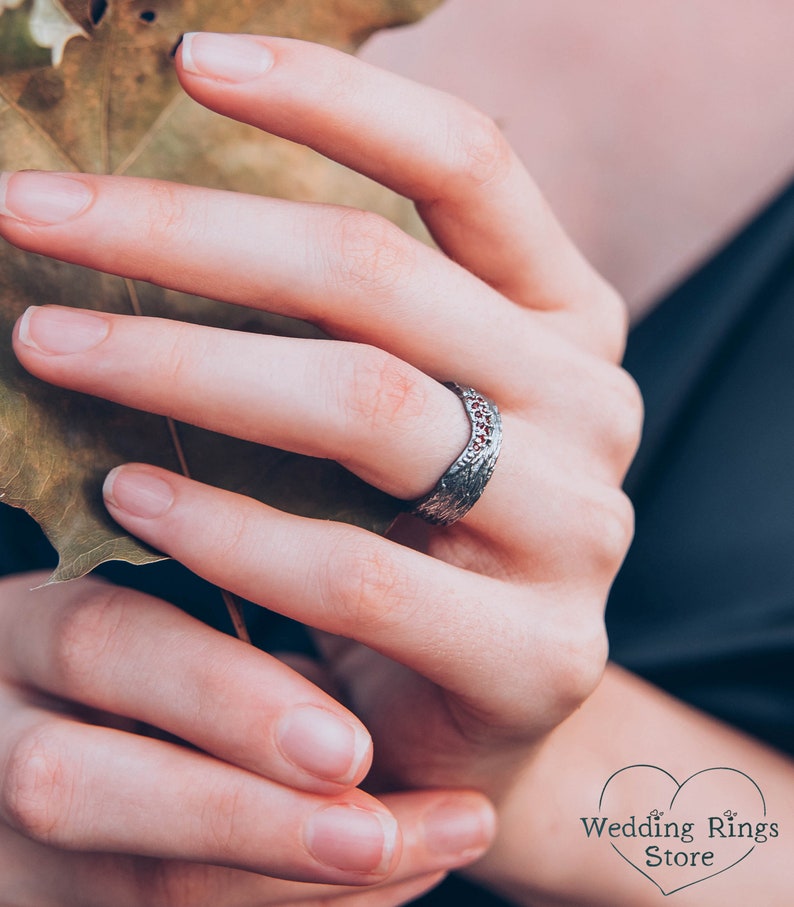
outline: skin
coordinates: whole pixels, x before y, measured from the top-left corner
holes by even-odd
[[[619,288],[637,317],[767,201],[791,177],[793,113],[790,46],[794,22],[792,5],[778,0],[751,4],[735,0],[699,0],[675,7],[657,0],[639,2],[570,0],[501,0],[498,16],[478,0],[449,0],[419,28],[377,36],[365,49],[365,58],[469,99],[497,118],[517,152],[528,163],[552,206],[591,262]],[[519,904],[624,907],[657,906],[662,895],[637,873],[611,861],[611,854],[572,830],[593,806],[595,794],[615,768],[636,763],[660,764],[680,779],[711,765],[740,766],[758,781],[782,830],[791,826],[792,760],[610,665],[599,688],[530,761],[499,816],[500,835],[488,856],[471,870],[477,881]],[[711,880],[675,894],[676,904],[704,907],[752,903],[789,904],[792,877],[785,832],[756,849],[750,859]]]
[[[695,0],[673,5],[665,0],[500,0],[496,6],[476,0],[448,0],[419,26],[382,32],[364,47],[365,59],[465,98],[496,119],[521,158],[526,162],[561,221],[594,266],[619,290],[637,317],[748,218],[790,178],[794,164],[791,137],[794,126],[794,82],[791,77],[791,46],[794,35],[794,8],[785,0]]]
[[[106,504],[117,522],[209,580],[321,630],[326,671],[344,689],[375,739],[374,788],[406,790],[378,801],[354,787],[366,770],[368,756],[332,779],[307,778],[285,764],[266,729],[260,746],[246,744],[252,717],[274,707],[255,698],[230,708],[226,691],[278,685],[278,706],[288,711],[309,701],[340,715],[340,709],[276,663],[190,622],[159,601],[85,581],[63,590],[30,592],[31,577],[5,581],[5,641],[27,636],[30,653],[48,639],[57,657],[50,663],[8,669],[10,736],[4,738],[0,815],[23,905],[44,891],[52,903],[102,903],[110,884],[120,893],[114,903],[140,903],[147,886],[179,903],[314,903],[325,894],[265,876],[354,884],[391,880],[388,890],[336,894],[365,904],[396,903],[482,853],[493,835],[493,816],[480,794],[437,787],[475,788],[502,802],[553,729],[593,691],[605,666],[603,604],[631,537],[632,511],[619,487],[637,444],[642,409],[635,385],[619,367],[627,318],[620,299],[577,253],[495,126],[469,106],[321,47],[281,39],[201,37],[182,47],[176,65],[185,90],[206,107],[315,148],[413,198],[440,249],[431,251],[373,215],[124,178],[19,174],[3,177],[0,233],[22,248],[138,279],[309,318],[335,338],[331,344],[242,335],[170,322],[40,308],[26,313],[14,332],[15,351],[26,369],[48,381],[262,442],[335,458],[373,484],[408,499],[426,492],[465,444],[468,429],[458,399],[438,382],[455,378],[496,399],[506,428],[499,466],[476,508],[454,527],[432,529],[408,519],[390,540],[334,523],[315,523],[147,466],[133,463],[114,471],[106,482]],[[307,852],[307,817],[340,802],[399,820],[402,848],[385,846],[386,817],[345,849],[345,827],[328,836],[345,868],[323,866]],[[184,662],[202,678],[194,719],[181,713],[179,677],[161,671],[153,626],[188,642]],[[148,723],[199,745],[201,753],[119,729],[64,716],[64,699]],[[122,787],[125,822],[101,809],[103,797],[120,792],[112,767],[129,759],[141,774]],[[153,675],[162,691],[131,690],[129,678]],[[389,110],[412,110],[410,141]],[[225,683],[258,670],[263,682]],[[35,603],[42,624],[20,622]],[[101,859],[83,851],[119,852]]]
[[[427,684],[420,674],[400,664],[405,656],[397,652],[392,659],[358,645],[323,639],[333,677],[315,666],[298,666],[324,685],[347,688],[355,694],[352,703],[374,733],[376,744],[375,772],[368,781],[368,790],[377,782],[397,788],[437,778],[456,779],[484,787],[498,800],[500,833],[488,856],[469,870],[479,882],[496,889],[518,903],[536,905],[600,905],[636,907],[658,903],[659,892],[638,874],[617,871],[600,850],[592,847],[565,832],[567,819],[574,823],[615,766],[641,762],[661,764],[681,779],[707,765],[725,764],[740,765],[759,781],[783,830],[791,825],[788,805],[793,773],[790,760],[681,704],[614,667],[608,667],[603,681],[572,717],[550,733],[528,731],[528,713],[536,709],[542,697],[532,695],[532,708],[520,717],[515,709],[508,723],[501,726],[492,702],[484,705],[493,711],[487,722],[471,720],[468,708],[459,711],[459,703],[467,699],[464,686],[450,695],[443,684]],[[730,48],[730,67],[719,67],[720,41],[700,41],[697,59],[687,53],[686,32],[676,33],[675,19],[664,14],[655,28],[631,32],[636,55],[606,54],[601,61],[614,69],[614,77],[636,81],[644,66],[652,67],[659,44],[664,43],[668,60],[673,53],[683,92],[671,102],[671,83],[653,97],[688,115],[667,123],[665,138],[671,150],[686,156],[680,167],[670,167],[663,145],[655,143],[641,154],[646,164],[639,185],[631,185],[631,176],[640,172],[621,164],[621,143],[609,144],[612,155],[587,172],[606,185],[612,179],[616,194],[628,192],[641,208],[652,215],[639,231],[625,205],[605,204],[597,206],[598,217],[591,221],[579,207],[591,194],[567,178],[564,157],[555,152],[549,129],[557,120],[543,120],[544,105],[521,94],[522,111],[529,102],[533,127],[532,166],[539,166],[544,185],[590,255],[625,287],[631,287],[632,274],[656,281],[650,262],[673,271],[687,265],[680,243],[720,236],[736,216],[758,202],[788,165],[789,145],[775,138],[789,108],[777,69],[787,72],[789,56],[785,25],[790,14],[786,5],[754,5],[722,3],[708,22],[722,21],[726,36],[736,27],[747,35],[755,35],[763,49],[763,67],[747,43],[739,60]],[[431,860],[424,818],[428,791],[413,799],[382,798],[401,822],[404,855],[388,886],[352,895],[345,889],[321,889],[216,867],[124,856],[99,859],[95,857],[51,848],[7,826],[1,829],[0,851],[7,860],[0,868],[4,882],[12,877],[18,903],[190,903],[211,903],[285,903],[316,903],[334,893],[342,903],[383,904],[400,903],[434,882],[439,874],[421,875],[440,863]],[[138,717],[189,737],[212,728],[212,722],[225,718],[224,732],[238,735],[237,746],[249,736],[252,714],[258,714],[265,704],[257,701],[229,714],[227,702],[210,710],[211,722],[189,721],[182,712],[183,701],[173,695],[173,706],[153,715],[150,703],[176,685],[176,678],[159,678],[158,697],[143,697],[136,710],[122,695],[128,693],[132,678],[161,673],[163,660],[144,657],[145,646],[129,646],[124,653],[129,672],[119,676],[112,705],[118,711],[134,711]],[[759,896],[759,879],[763,879],[764,902],[787,904],[791,895],[785,836],[758,849],[751,859],[717,878],[675,895],[682,904],[719,905],[754,902]],[[414,456],[411,437],[428,451],[428,433],[410,435],[411,420],[406,420],[402,431],[378,444],[377,436],[390,420],[384,418],[376,431],[357,436],[354,443],[332,452],[359,470],[370,470],[370,480],[384,484],[393,483],[396,491],[414,492],[422,475],[430,485],[443,466],[440,451],[430,451],[427,462],[416,464],[419,472],[406,477],[399,467]],[[49,681],[27,675],[6,680],[10,706],[6,714],[25,721],[33,697],[48,722],[61,717],[69,706],[53,697],[86,698],[86,691],[76,692],[73,675],[87,672],[73,669],[71,687],[61,679]],[[96,602],[96,587],[76,584],[74,604],[64,609],[75,620],[55,620],[51,628],[35,623],[28,645],[35,652],[45,638],[54,640],[55,651],[71,637],[61,629],[74,625],[83,627],[79,637],[85,640],[88,626],[95,626],[94,647],[109,637],[99,621],[91,619],[91,602]],[[591,160],[593,149],[589,140],[598,137],[598,104],[581,89],[597,85],[587,72],[586,86],[574,79],[562,105],[579,128],[574,146],[583,159]],[[174,617],[168,606],[147,599],[146,606],[131,593],[124,593],[129,603],[123,612],[131,634],[138,613],[147,619],[136,628],[140,638],[150,642],[166,635]],[[738,91],[747,91],[750,98],[764,96],[770,103],[741,105],[745,127],[750,113],[754,124],[720,146],[722,152],[715,158],[705,138],[717,141],[720,131],[714,129],[714,112],[719,116],[721,96],[729,100],[726,109],[733,111]],[[443,534],[437,533],[424,540],[425,548],[450,561],[455,555],[467,558],[467,566],[488,572],[488,561],[482,558],[480,538],[463,548],[465,522],[453,532],[454,541],[442,544]],[[13,632],[15,640],[23,636],[19,614],[28,615],[35,578],[24,578],[18,583],[6,581],[3,600],[9,604],[4,633]],[[627,93],[609,96],[610,119],[630,124],[635,131],[648,119],[648,136],[653,135],[655,107],[644,102],[631,107]],[[437,715],[436,702],[455,704],[456,731],[465,730],[463,745],[460,736],[442,735],[443,744],[428,754],[425,718]],[[582,25],[592,41],[606,44],[619,39],[619,26],[631,30],[631,20],[606,16],[592,16]],[[196,638],[197,644],[185,653],[185,665],[203,660],[217,646],[203,637],[204,629],[192,625],[180,627],[180,640]],[[551,18],[564,30],[569,26],[570,6],[551,3],[544,13],[545,31],[529,31],[528,38],[548,43]],[[405,684],[406,691],[416,691],[410,707],[400,707],[401,696],[393,706],[399,721],[381,721],[384,691]],[[253,754],[254,770],[276,772],[286,767],[274,757],[275,747],[259,746]],[[141,727],[96,711],[103,703],[94,701],[90,712],[82,708],[71,719],[100,721],[138,731]],[[447,418],[450,446],[455,430],[443,396],[429,400],[433,423]],[[309,442],[291,429],[286,418],[271,418],[265,434],[280,432],[294,444]],[[44,378],[63,368],[21,351],[23,361],[37,362]],[[123,662],[110,651],[102,686],[112,693],[107,680]],[[531,548],[536,569],[549,557],[549,550],[537,541]],[[241,648],[225,659],[220,649],[216,650],[221,663],[230,666],[246,659]],[[253,660],[232,679],[251,685],[254,675]],[[222,734],[213,741],[205,736],[195,742],[211,752],[226,742]],[[523,52],[520,66],[544,66],[540,54]],[[362,319],[353,318],[338,329],[339,337],[349,338]],[[448,31],[441,46],[427,56],[440,60],[451,49]],[[41,243],[41,237],[4,223],[24,241]],[[273,684],[273,666],[261,664],[256,655],[256,671]],[[72,751],[73,763],[84,758],[89,741],[85,738]],[[531,655],[520,654],[522,670],[542,649],[533,638]],[[542,387],[546,395],[565,385],[561,374]],[[419,545],[412,527],[401,527],[400,540]],[[542,101],[544,81],[530,77],[530,88]],[[501,650],[500,676],[519,673],[506,666],[506,649]],[[703,70],[699,93],[689,90],[699,65]],[[517,13],[537,16],[539,4],[521,5]],[[378,453],[371,458],[354,455],[362,443]],[[343,355],[322,363],[332,371],[349,358]],[[661,178],[649,181],[644,174],[658,162]],[[88,644],[82,651],[93,666],[101,664]],[[64,614],[54,599],[40,613]],[[355,614],[348,614],[353,624],[370,614],[357,606]],[[416,367],[409,340],[401,357]],[[610,240],[621,253],[610,260],[605,240]],[[295,412],[301,401],[290,397],[283,409]],[[396,468],[380,461],[394,448]],[[422,602],[420,612],[439,607],[436,599]],[[546,615],[531,612],[533,632]],[[635,12],[638,17],[652,12],[649,4],[640,4]],[[284,351],[275,373],[290,361],[291,351]],[[575,326],[561,318],[555,326],[568,332]],[[190,836],[183,830],[174,830],[183,847]],[[361,405],[353,408],[359,418],[346,422],[353,430],[362,413]],[[320,423],[314,431],[328,436],[329,425]],[[301,110],[309,128],[316,122],[308,112]],[[655,187],[663,188],[663,198],[651,199]],[[261,381],[262,359],[258,360],[255,380]],[[451,0],[449,8],[465,6],[465,0]],[[687,187],[689,178],[698,186],[696,196]],[[476,616],[469,613],[459,623],[476,622]],[[74,819],[67,816],[64,825],[73,832]],[[368,306],[371,294],[361,294],[359,301]],[[215,419],[223,414],[226,400],[214,412]],[[308,782],[293,775],[291,783],[296,786]],[[480,40],[485,42],[483,28],[473,28]],[[709,87],[711,102],[704,102],[702,93]],[[474,77],[477,67],[465,66],[466,73]],[[296,689],[281,678],[283,691]],[[227,351],[236,364],[236,345]],[[238,375],[238,394],[247,376]],[[480,227],[481,219],[467,227],[474,232]],[[706,0],[697,6],[706,14],[709,4]],[[694,217],[693,203],[705,203]],[[468,521],[487,504],[485,497]],[[587,318],[586,305],[577,309],[582,318]],[[723,72],[719,81],[710,77],[715,70]],[[391,337],[393,325],[384,323],[383,328]],[[483,667],[474,660],[469,664],[480,671],[481,678]],[[109,897],[108,879],[112,880],[114,898]],[[479,763],[488,766],[485,772],[474,771]],[[538,538],[551,528],[547,526],[539,527]],[[343,316],[346,308],[336,303],[337,313]],[[205,810],[202,817],[211,821],[214,814]],[[431,366],[422,366],[419,371],[432,374]],[[458,292],[456,304],[469,297]],[[312,414],[306,410],[299,410],[303,420]],[[488,275],[488,281],[498,284],[498,276]],[[429,313],[423,310],[420,316],[424,325]],[[312,386],[306,393],[316,395],[319,388]],[[465,723],[456,722],[458,715],[467,715]],[[505,237],[501,234],[498,248],[503,250]],[[160,380],[170,381],[170,374],[163,372]],[[179,404],[190,406],[189,394]],[[565,870],[572,865],[578,869],[572,875]],[[483,12],[480,4],[468,13]],[[571,293],[583,301],[592,297]],[[529,840],[533,859],[527,859]],[[238,415],[228,421],[240,425]],[[548,158],[537,158],[547,148]],[[151,844],[139,839],[138,847]],[[596,228],[583,232],[588,223]],[[664,32],[666,42],[656,40]],[[103,760],[110,750],[102,748]],[[354,137],[363,134],[359,125]],[[292,285],[287,277],[281,286]],[[472,801],[472,814],[479,815]],[[459,370],[449,374],[459,379]],[[567,537],[557,547],[565,548]],[[178,804],[184,813],[187,803]],[[786,54],[776,53],[779,45]],[[546,503],[541,512],[550,512]],[[670,185],[680,188],[670,193]],[[648,151],[659,151],[658,158]]]
[[[591,840],[584,835],[580,817],[597,815],[597,798],[606,780],[621,767],[644,764],[662,767],[680,782],[703,770],[722,765],[748,774],[763,791],[768,815],[760,817],[758,807],[733,806],[743,816],[778,824],[779,836],[759,843],[744,839],[754,850],[744,861],[719,874],[669,895],[679,907],[738,907],[755,902],[782,907],[791,901],[790,829],[794,828],[794,763],[791,758],[681,702],[614,665],[609,665],[597,690],[570,719],[562,724],[527,763],[499,815],[499,837],[484,859],[470,870],[479,884],[499,892],[512,903],[534,907],[656,907],[664,900],[658,888],[615,855],[607,839]],[[714,868],[726,869],[733,842],[707,838],[706,817],[722,814],[724,800],[740,801],[736,787],[723,778],[716,784],[688,787],[686,811],[670,812],[670,818],[694,820],[696,836],[691,847],[672,839],[644,840],[634,852],[636,862],[644,869],[642,846],[648,843],[675,851],[714,852]],[[647,802],[647,776],[623,787],[604,812],[611,817],[639,815],[639,805]],[[699,864],[696,873],[682,880],[682,870],[668,871],[666,878],[656,874],[657,881],[679,884],[710,874]],[[733,848],[734,860],[747,850]]]

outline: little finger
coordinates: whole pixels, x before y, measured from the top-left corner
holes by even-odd
[[[539,567],[526,554],[506,581],[476,572],[494,568],[479,555],[479,562],[468,571],[351,526],[290,515],[240,495],[216,489],[151,466],[132,464],[114,470],[106,481],[105,498],[110,514],[127,530],[174,557],[207,580],[315,628],[358,641],[415,670],[448,691],[460,695],[501,717],[543,690],[544,702],[548,697],[550,652],[559,645],[562,634],[576,651],[601,651],[600,608],[592,608],[592,563],[581,566],[566,548],[567,539],[560,534],[560,552],[554,552],[554,560],[566,558],[570,569],[556,579],[574,591],[549,607],[550,581],[531,583],[531,572]],[[535,655],[514,684],[504,685],[504,660],[526,658],[531,650]],[[607,573],[600,545],[597,554],[599,571],[598,596]],[[587,549],[593,541],[587,536],[579,542]],[[486,636],[492,645],[481,646]]]

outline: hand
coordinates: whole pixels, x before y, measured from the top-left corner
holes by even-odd
[[[371,752],[369,736],[356,719],[324,693],[272,657],[219,633],[157,599],[92,579],[31,590],[46,577],[28,574],[0,581],[0,885],[3,905],[22,907],[45,904],[81,907],[153,907],[160,905],[313,905],[332,898],[341,906],[378,907],[399,903],[436,883],[446,869],[468,861],[484,849],[489,835],[489,809],[481,796],[459,792],[427,792],[384,797],[384,805],[352,787],[367,771]],[[456,808],[468,813],[481,839],[451,853],[448,823]],[[270,875],[338,883],[332,886],[275,880]],[[391,871],[388,883],[362,891],[337,885],[381,883]]]
[[[635,385],[618,366],[627,323],[621,301],[575,251],[493,124],[465,105],[324,48],[282,39],[200,35],[184,44],[177,63],[186,90],[206,106],[312,147],[414,198],[442,251],[427,248],[371,214],[138,180],[78,175],[17,174],[6,179],[2,235],[22,247],[85,265],[315,321],[337,340],[326,342],[248,335],[158,320],[41,308],[28,312],[15,332],[15,349],[24,367],[46,380],[263,443],[337,460],[374,485],[407,500],[426,493],[465,446],[470,430],[459,401],[440,381],[470,384],[499,403],[505,425],[502,455],[483,497],[463,520],[447,529],[400,525],[394,539],[383,539],[345,525],[309,521],[142,464],[114,471],[106,487],[109,512],[127,529],[216,584],[341,638],[328,648],[329,666],[374,735],[381,782],[390,785],[474,784],[497,794],[530,748],[575,709],[599,681],[607,652],[602,616],[607,591],[632,536],[632,510],[619,487],[638,440],[641,406]]]

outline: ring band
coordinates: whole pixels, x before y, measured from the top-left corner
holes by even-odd
[[[410,512],[435,525],[450,525],[465,516],[481,496],[492,474],[500,451],[502,439],[502,427],[501,416],[495,403],[472,388],[452,382],[444,384],[461,399],[471,425],[471,436],[465,450],[444,473],[434,488],[427,494],[409,503]]]

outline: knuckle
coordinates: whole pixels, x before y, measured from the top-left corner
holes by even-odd
[[[611,581],[624,558],[632,541],[634,532],[634,512],[631,502],[621,489],[611,489],[604,499],[590,502],[590,513],[589,526],[593,552],[597,568],[604,571]]]
[[[196,363],[200,363],[204,358],[205,350],[195,348],[195,344],[202,335],[193,331],[192,337],[188,326],[173,322],[168,325],[168,333],[164,335],[161,328],[160,341],[164,347],[157,357],[157,364],[164,370],[163,379],[169,382],[173,388],[189,387],[194,383]]]
[[[238,856],[243,842],[241,836],[241,817],[245,811],[246,798],[250,796],[250,790],[246,793],[243,785],[232,785],[225,782],[213,790],[211,786],[204,799],[201,827],[204,838],[204,847],[223,861],[232,861]]]
[[[608,652],[608,641],[604,622],[601,616],[603,602],[591,616],[576,613],[576,619],[566,623],[556,642],[557,669],[554,687],[556,700],[555,708],[559,716],[566,716],[580,706],[595,690],[601,679],[607,662]]]
[[[356,533],[332,548],[323,572],[325,604],[338,632],[351,638],[369,637],[374,633],[386,635],[409,619],[416,604],[415,585],[397,565],[391,555],[383,546],[361,534]]]
[[[594,429],[597,433],[600,448],[609,462],[618,465],[620,479],[639,444],[642,430],[644,410],[643,400],[638,386],[632,377],[620,367],[597,360],[595,370],[591,372],[593,392],[590,397],[594,421]]]
[[[567,300],[567,306],[559,313],[565,325],[565,333],[574,340],[577,345],[589,350],[599,358],[613,365],[619,363],[623,357],[629,325],[629,312],[627,304],[618,290],[584,261],[585,267],[577,272],[562,300]]]
[[[118,251],[121,267],[136,279],[157,283],[162,280],[162,265],[166,259],[173,269],[175,261],[193,260],[196,243],[207,233],[209,222],[206,205],[195,194],[166,182],[155,181],[145,183],[134,189],[130,209],[136,211],[136,222],[150,253],[142,256],[137,245]]]
[[[258,554],[260,541],[247,512],[241,508],[226,508],[222,516],[214,523],[208,547],[219,562],[232,563],[256,562]]]
[[[593,307],[596,322],[599,326],[604,338],[604,354],[610,361],[617,362],[621,360],[623,353],[629,325],[629,313],[625,300],[615,287],[598,275],[598,288]]]
[[[347,435],[361,436],[362,428],[368,434],[404,424],[413,423],[423,415],[426,405],[426,395],[423,376],[410,366],[393,356],[374,347],[359,346],[354,356],[345,357],[345,368],[349,371],[345,381],[338,383],[346,398],[339,403],[346,415]]]
[[[415,253],[412,241],[398,228],[385,218],[369,212],[350,209],[343,212],[332,228],[330,238],[330,272],[335,283],[345,290],[351,286],[364,292],[379,295],[387,293],[406,279],[414,269]]]
[[[458,113],[451,118],[447,126],[446,167],[448,179],[460,183],[463,189],[480,188],[500,181],[508,172],[512,163],[512,151],[501,130],[493,119],[463,103],[458,109]]]
[[[82,691],[95,689],[104,672],[102,668],[112,661],[111,654],[122,634],[121,630],[128,612],[128,596],[122,589],[98,588],[64,609],[57,619],[50,656],[52,668],[65,693],[78,697]]]
[[[44,843],[68,844],[66,829],[73,787],[61,737],[54,728],[40,725],[25,731],[10,749],[0,785],[0,804],[9,824],[29,838]]]
[[[185,228],[190,225],[193,215],[186,205],[184,195],[168,182],[155,182],[148,186],[148,227],[150,240],[157,245],[168,244],[178,237],[184,238]]]
[[[613,389],[615,401],[612,412],[610,429],[618,452],[621,457],[631,457],[636,451],[640,441],[644,417],[644,404],[641,392],[635,380],[624,369],[617,369]]]

